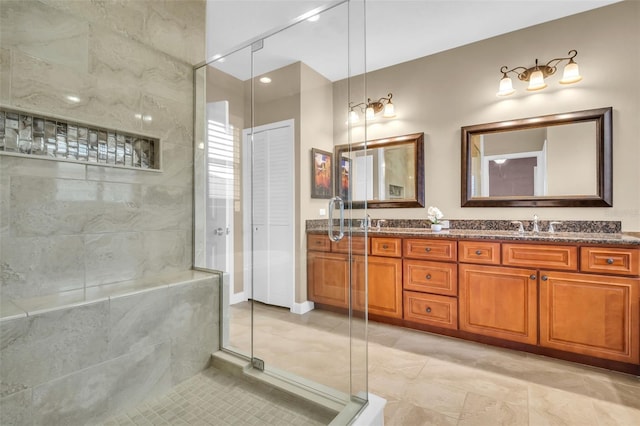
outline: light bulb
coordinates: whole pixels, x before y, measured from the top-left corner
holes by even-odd
[[[375,117],[375,113],[373,107],[367,107],[366,110],[365,114],[366,120],[373,120]]]
[[[544,77],[542,71],[538,70],[536,70],[531,74],[530,78],[529,87],[528,85],[527,91],[535,91],[543,89],[547,87],[546,82],[545,84]]]
[[[570,84],[575,83],[581,80],[582,76],[580,75],[579,70],[578,64],[572,60],[564,67],[563,77],[560,81],[561,84]]]
[[[385,106],[383,116],[386,118],[390,118],[395,117],[395,108],[394,104],[389,101]]]
[[[500,81],[499,90],[496,95],[500,97],[504,96],[508,96],[514,93],[515,93],[515,89],[513,87],[511,78],[507,76],[505,75]]]

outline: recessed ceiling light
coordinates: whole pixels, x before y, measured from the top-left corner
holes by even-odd
[[[77,96],[73,95],[67,95],[66,98],[69,101],[74,103],[78,103],[82,100]]]
[[[272,79],[266,76],[262,77],[259,80],[261,83],[268,84],[272,82]]]

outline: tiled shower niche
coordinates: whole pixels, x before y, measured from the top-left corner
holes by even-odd
[[[134,168],[152,170],[160,170],[160,140],[115,130],[106,129],[24,112],[0,108],[0,154],[24,155],[29,157],[53,159],[65,161],[78,161],[100,166]]]

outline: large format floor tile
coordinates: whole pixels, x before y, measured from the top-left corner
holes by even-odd
[[[368,391],[387,399],[384,424],[402,426],[435,425],[472,425],[485,426],[506,425],[633,426],[640,425],[640,377],[554,359],[369,321],[368,328]],[[342,391],[349,391],[349,322],[346,316],[330,312],[315,310],[303,315],[292,314],[288,310],[255,303],[254,308],[254,355],[265,360],[265,364]],[[250,305],[246,303],[231,306],[230,344],[245,353],[251,353]]]

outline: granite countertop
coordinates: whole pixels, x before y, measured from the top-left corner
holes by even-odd
[[[530,232],[520,233],[516,231],[452,229],[435,232],[427,228],[405,228],[383,227],[379,229],[373,228],[367,232],[370,237],[408,237],[412,236],[451,239],[475,239],[498,240],[531,241],[562,243],[577,243],[617,245],[630,245],[640,246],[640,232],[616,233],[559,232],[552,233],[544,232],[534,233]],[[318,234],[327,233],[327,228],[323,229],[316,228],[307,230],[308,233]],[[352,235],[364,235],[364,231],[359,228],[352,229]]]

